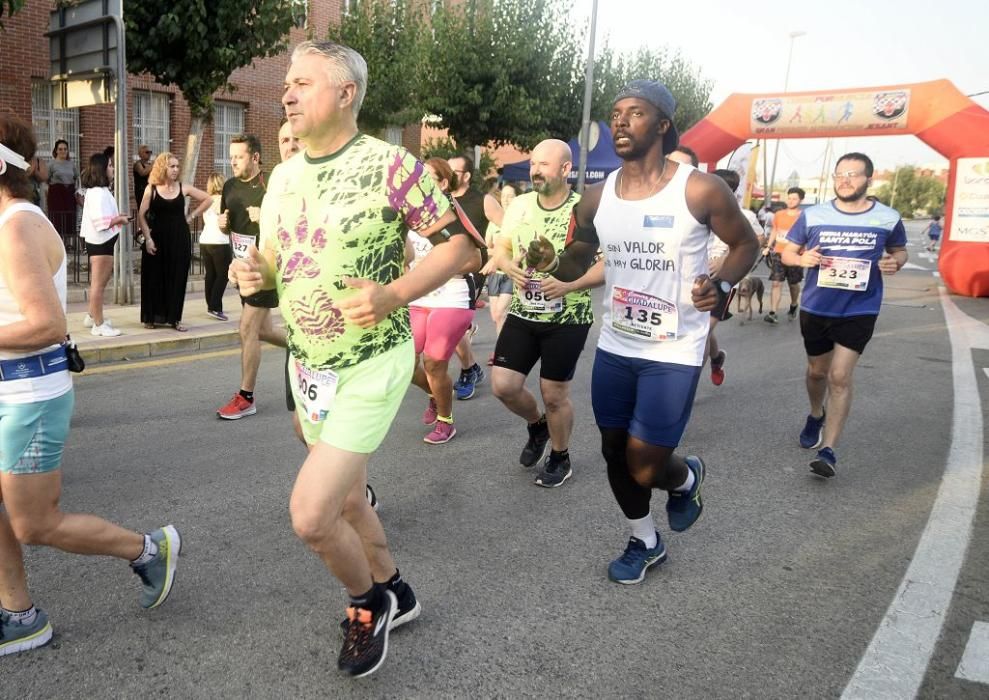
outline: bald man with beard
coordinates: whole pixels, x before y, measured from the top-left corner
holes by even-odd
[[[492,382],[493,393],[507,408],[527,422],[529,436],[518,460],[524,467],[532,467],[542,459],[548,444],[552,448],[535,478],[535,484],[549,488],[561,486],[573,475],[568,449],[573,423],[573,411],[569,396],[569,386],[593,320],[590,292],[584,290],[548,299],[541,286],[548,275],[524,267],[523,258],[530,243],[537,237],[544,237],[560,252],[565,248],[571,213],[579,198],[566,183],[572,164],[571,148],[564,142],[552,139],[541,142],[532,152],[530,171],[533,191],[517,197],[506,210],[492,264],[512,278],[514,288],[507,318],[496,343]],[[535,396],[524,387],[527,375],[541,359],[540,391],[545,409],[541,411]]]

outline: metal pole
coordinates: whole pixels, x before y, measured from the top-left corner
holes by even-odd
[[[129,213],[129,182],[130,172],[127,143],[127,125],[126,54],[125,29],[122,16],[123,12],[123,3],[121,3],[120,16],[112,15],[117,32],[116,96],[115,103],[116,119],[115,148],[115,194],[119,212]],[[117,246],[114,269],[115,283],[115,303],[119,305],[132,304],[134,298],[130,231],[125,227]]]
[[[798,36],[803,36],[807,32],[799,31],[794,31],[789,33],[790,41],[785,76],[783,92],[785,95],[787,92],[790,73],[794,41]],[[768,193],[769,201],[771,201],[772,189],[775,183],[775,179],[780,141],[777,137],[775,146],[770,186],[770,190]]]
[[[595,46],[595,41],[598,0],[593,0],[591,18],[588,56],[585,77],[585,89],[581,130],[579,168],[576,189],[578,193],[583,193],[586,178],[588,146],[590,135],[590,123],[591,105],[593,97],[593,81]]]

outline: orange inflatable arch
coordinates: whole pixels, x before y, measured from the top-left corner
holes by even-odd
[[[966,97],[948,79],[921,83],[840,90],[767,94],[735,94],[681,136],[681,142],[693,149],[709,167],[750,139],[842,137],[914,134],[950,161],[939,269],[942,279],[953,292],[971,297],[989,297],[989,112]]]

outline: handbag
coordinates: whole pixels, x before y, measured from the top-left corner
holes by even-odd
[[[145,236],[138,222],[134,228],[133,237],[135,244],[143,248],[145,241]],[[145,220],[148,224],[149,230],[153,230],[155,218],[155,211],[149,204],[149,207],[145,214]],[[152,188],[151,203],[153,203],[156,197],[157,188],[153,185]]]

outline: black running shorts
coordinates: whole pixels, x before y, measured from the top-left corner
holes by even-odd
[[[872,337],[877,317],[876,315],[863,315],[847,317],[827,317],[800,310],[800,326],[807,355],[812,357],[825,354],[833,350],[835,343],[861,354]]]
[[[277,290],[271,289],[269,290],[262,290],[247,297],[241,296],[242,305],[249,305],[253,307],[273,309],[278,306]]]
[[[509,313],[496,342],[494,365],[507,368],[528,375],[537,361],[541,360],[540,377],[549,381],[568,382],[573,378],[578,360],[590,329],[590,324],[559,324],[531,321]]]

